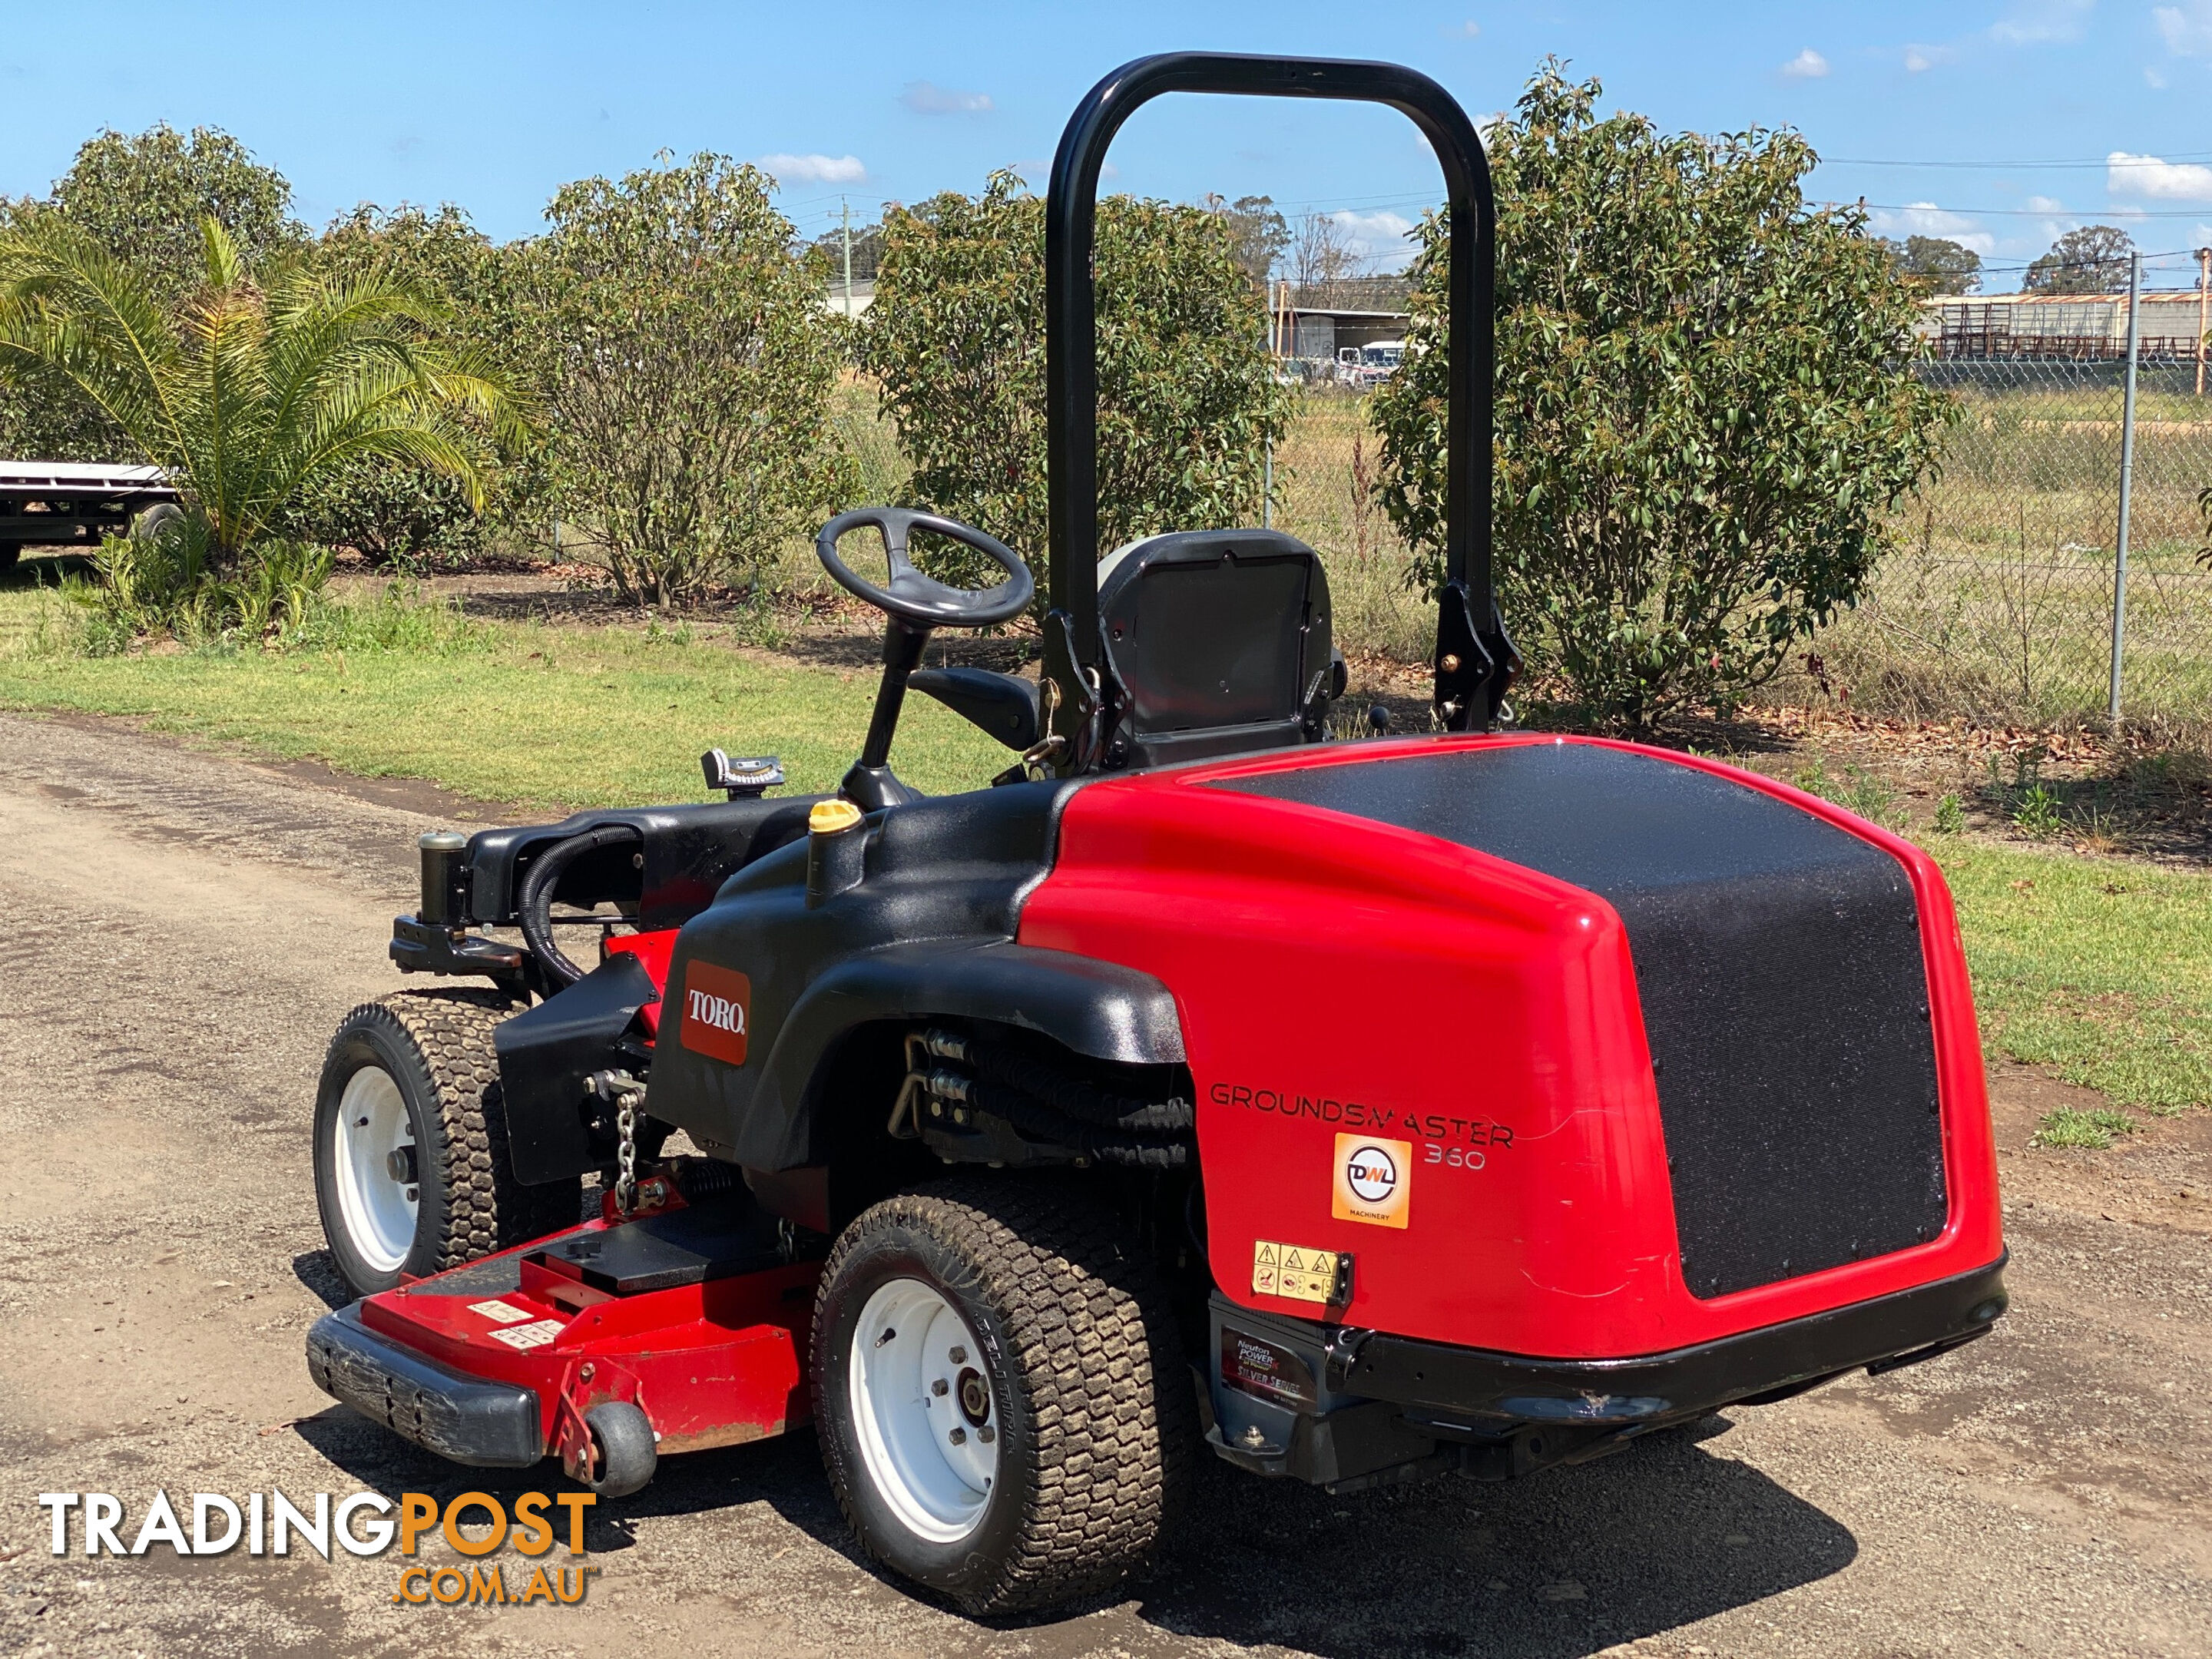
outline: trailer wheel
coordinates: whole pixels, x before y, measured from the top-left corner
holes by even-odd
[[[425,1276],[575,1223],[580,1188],[574,1179],[533,1187],[515,1181],[508,1158],[507,1122],[491,1032],[514,1009],[509,998],[496,991],[441,989],[402,993],[356,1008],[342,1021],[329,1047],[319,1089],[314,1124],[314,1158],[319,1207],[326,1238],[341,1276],[362,1296],[391,1289],[405,1276]]]
[[[1180,1500],[1198,1431],[1174,1328],[1153,1280],[1114,1219],[1073,1186],[967,1177],[880,1202],[854,1221],[834,1245],[817,1294],[811,1367],[815,1411],[829,1474],[844,1514],[866,1550],[889,1567],[978,1614],[1047,1605],[1111,1584],[1151,1553],[1167,1530]]]

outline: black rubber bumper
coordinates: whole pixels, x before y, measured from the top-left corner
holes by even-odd
[[[2002,1256],[1984,1268],[1884,1297],[1697,1346],[1653,1355],[1599,1360],[1548,1359],[1431,1343],[1348,1328],[1336,1333],[1327,1358],[1328,1388],[1441,1415],[1533,1424],[1626,1425],[1673,1420],[1735,1404],[1774,1400],[1862,1366],[1882,1370],[1934,1356],[1986,1333],[2007,1307]]]
[[[532,1389],[466,1376],[366,1328],[359,1318],[357,1304],[325,1315],[310,1329],[306,1352],[312,1379],[323,1391],[419,1446],[455,1462],[476,1467],[529,1468],[546,1455],[538,1395]]]

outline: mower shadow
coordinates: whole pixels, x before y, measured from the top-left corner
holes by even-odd
[[[1479,1652],[1499,1659],[1576,1659],[1766,1599],[1842,1571],[1858,1553],[1850,1531],[1748,1464],[1707,1453],[1699,1443],[1729,1430],[1724,1418],[1662,1435],[1599,1463],[1495,1486],[1452,1478],[1338,1498],[1300,1484],[1257,1481],[1210,1461],[1199,1471],[1194,1504],[1176,1545],[1159,1564],[1120,1590],[1048,1613],[976,1622],[984,1652],[1000,1632],[1024,1651],[1054,1627],[1141,1623],[1158,1635],[1282,1648],[1340,1659]],[[634,1547],[640,1519],[707,1514],[761,1501],[842,1561],[906,1596],[913,1589],[879,1572],[855,1549],[823,1479],[814,1436],[804,1430],[782,1438],[669,1460],[644,1492],[596,1505],[586,1528],[588,1550],[610,1556]],[[357,1481],[395,1498],[410,1490],[447,1499],[471,1489],[500,1497],[567,1487],[555,1464],[520,1471],[463,1469],[409,1445],[337,1406],[297,1424],[301,1437]]]
[[[1839,1572],[1856,1558],[1858,1544],[1846,1528],[1749,1465],[1708,1453],[1698,1444],[1731,1426],[1720,1418],[1692,1429],[1662,1434],[1601,1462],[1497,1486],[1452,1479],[1340,1498],[1289,1482],[1259,1485],[1217,1463],[1204,1469],[1182,1547],[1140,1592],[1139,1617],[1163,1632],[1357,1659],[1380,1654],[1482,1654],[1501,1659],[1574,1659],[1755,1602]]]

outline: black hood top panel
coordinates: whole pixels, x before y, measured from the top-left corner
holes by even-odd
[[[1290,770],[1218,781],[1214,787],[1299,803],[1433,836],[1550,875],[1604,896],[1621,917],[1629,938],[1667,1141],[1684,1273],[1693,1293],[1708,1297],[1814,1272],[1931,1240],[1943,1226],[1947,1204],[1933,1044],[1916,907],[1907,871],[1886,852],[1776,798],[1696,768],[1622,750],[1569,743],[1509,745]]]

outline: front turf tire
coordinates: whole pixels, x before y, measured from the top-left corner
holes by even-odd
[[[1171,1320],[1149,1267],[1116,1221],[1076,1184],[971,1176],[950,1180],[878,1204],[854,1220],[832,1247],[816,1297],[811,1370],[817,1425],[832,1487],[861,1546],[884,1565],[977,1614],[1044,1607],[1110,1586],[1155,1551],[1179,1510],[1198,1436],[1195,1408]],[[927,1437],[897,1452],[894,1413],[996,1438],[985,1458],[972,1438],[930,1463]],[[902,1370],[890,1358],[910,1340],[927,1340],[933,1351]],[[948,1344],[968,1347],[980,1386],[949,1361]],[[929,1336],[890,1334],[900,1321],[929,1320]],[[940,1380],[949,1386],[916,1418],[910,1408]],[[966,1478],[972,1508],[942,1500]]]
[[[492,1030],[517,1008],[497,991],[444,988],[398,994],[355,1008],[343,1019],[329,1046],[318,1092],[313,1135],[319,1210],[335,1265],[356,1295],[373,1294],[574,1224],[579,1216],[580,1183],[576,1179],[526,1187],[514,1176]],[[404,1149],[416,1178],[409,1183],[387,1167],[392,1153]]]

